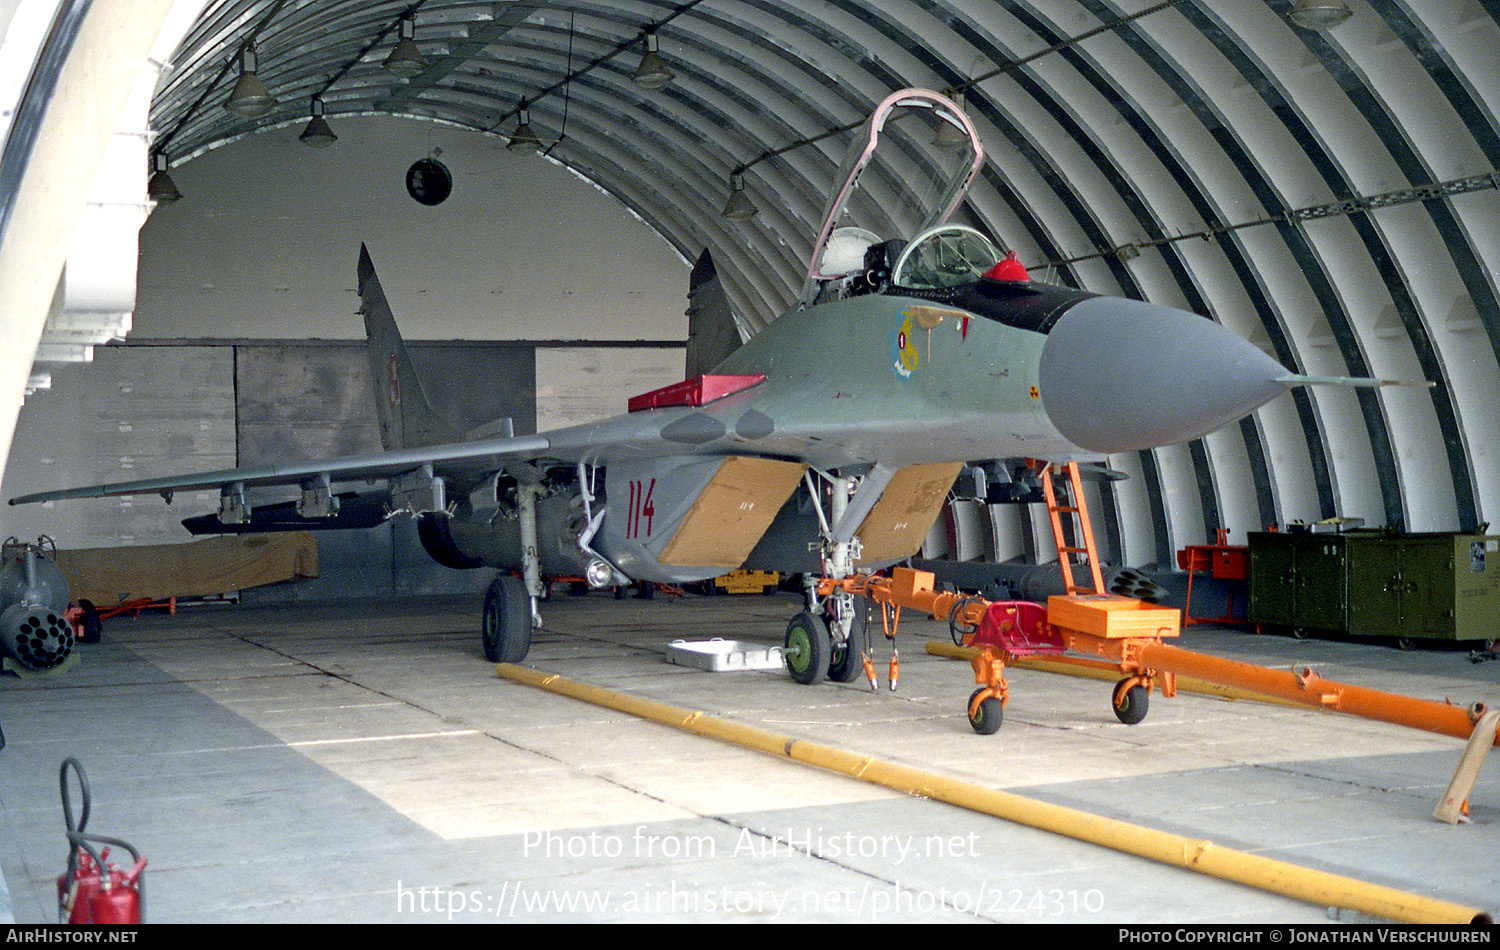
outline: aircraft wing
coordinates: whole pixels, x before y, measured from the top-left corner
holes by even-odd
[[[394,479],[430,466],[435,474],[444,474],[444,470],[493,471],[507,460],[535,457],[550,448],[549,439],[538,435],[430,446],[329,459],[247,467],[88,486],[27,494],[10,500],[13,505],[79,498],[93,498],[140,494],[160,494],[169,499],[174,492],[234,486],[257,487],[301,484],[327,476],[330,482]]]

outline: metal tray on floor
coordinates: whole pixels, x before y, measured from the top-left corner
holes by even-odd
[[[689,666],[712,672],[742,670],[763,670],[780,669],[784,667],[782,647],[715,638],[707,641],[674,641],[667,647],[666,662],[684,666]]]

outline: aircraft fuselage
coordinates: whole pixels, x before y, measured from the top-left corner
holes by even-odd
[[[1053,457],[1078,453],[1053,427],[1041,403],[1037,368],[1046,336],[917,298],[897,296],[863,296],[789,312],[722,364],[717,371],[728,373],[764,373],[767,382],[747,393],[743,412],[758,412],[775,424],[771,433],[743,443],[758,451],[785,452],[827,469],[877,461],[897,466],[948,461],[966,461],[1023,455]],[[742,415],[741,406],[725,406],[719,410],[732,433]]]

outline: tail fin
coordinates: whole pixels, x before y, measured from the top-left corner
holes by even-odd
[[[367,250],[362,243],[358,265],[358,288],[362,303],[360,310],[365,322],[368,353],[383,446],[388,450],[459,442],[463,433],[435,414],[424,394]]]
[[[686,377],[690,378],[710,372],[754,334],[741,325],[732,311],[709,252],[706,248],[696,262],[690,276],[688,317],[689,321],[686,362]]]

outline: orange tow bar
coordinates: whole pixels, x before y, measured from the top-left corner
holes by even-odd
[[[1175,676],[1182,675],[1320,709],[1353,715],[1468,740],[1487,710],[1483,702],[1465,706],[1410,697],[1324,679],[1309,668],[1281,671],[1185,650],[1162,642],[1180,632],[1181,612],[1122,597],[1096,594],[1050,597],[1046,608],[1024,602],[993,602],[971,595],[935,590],[932,573],[897,567],[889,578],[864,574],[820,583],[824,595],[838,588],[895,608],[897,624],[901,608],[912,608],[963,631],[963,645],[981,648],[971,660],[979,688],[969,697],[968,712],[974,730],[988,734],[998,730],[1009,693],[1004,678],[1005,663],[1022,656],[1049,655],[1054,662],[1117,670],[1122,676],[1111,695],[1115,714],[1131,725],[1144,719],[1151,691],[1159,683],[1165,696],[1175,696]],[[1086,656],[1063,656],[1067,649]]]

